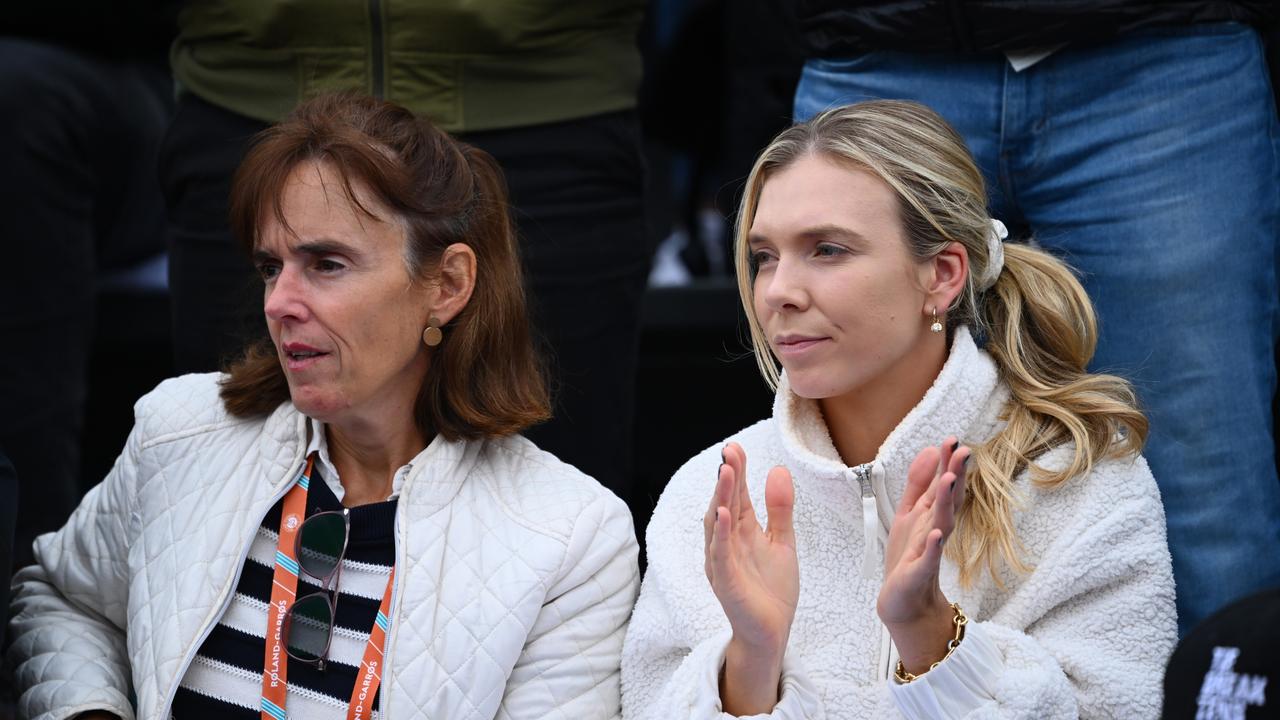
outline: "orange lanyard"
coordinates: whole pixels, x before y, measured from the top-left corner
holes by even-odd
[[[299,568],[295,554],[296,538],[305,517],[306,499],[315,458],[314,452],[308,459],[304,472],[285,497],[281,517],[266,635],[261,705],[261,720],[286,720],[288,656],[283,643],[283,622],[296,596]],[[359,675],[353,688],[347,714],[348,720],[367,720],[371,715],[373,702],[380,684],[386,636],[390,626],[389,613],[394,580],[393,567],[366,646]]]

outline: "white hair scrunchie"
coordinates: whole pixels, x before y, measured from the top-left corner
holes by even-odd
[[[1003,241],[1009,236],[1006,226],[999,220],[992,218],[990,228],[987,235],[988,259],[984,273],[979,277],[975,278],[976,289],[980,292],[987,290],[995,284],[1003,269],[1004,261]]]

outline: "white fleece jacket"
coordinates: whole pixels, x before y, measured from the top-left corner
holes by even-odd
[[[864,492],[855,474],[840,461],[816,403],[793,395],[784,381],[777,394],[773,416],[730,437],[747,451],[750,495],[764,524],[764,479],[769,468],[782,464],[791,470],[797,487],[794,516],[801,585],[799,604],[784,662],[780,701],[767,717],[779,720],[881,718],[1119,718],[1139,720],[1160,715],[1163,666],[1176,638],[1173,580],[1160,496],[1143,459],[1108,460],[1051,492],[1035,487],[1024,472],[1015,485],[1022,504],[1014,519],[1031,573],[1002,570],[1003,589],[985,573],[970,589],[959,589],[955,564],[943,559],[942,591],[972,618],[964,641],[949,659],[908,686],[889,680],[897,655],[874,609],[883,575],[883,541],[903,490],[908,466],[919,450],[953,433],[970,446],[984,442],[1000,428],[999,413],[1009,394],[993,362],[961,328],[956,334],[950,356],[932,388],[880,447]],[[695,456],[675,474],[662,496],[648,529],[648,569],[624,644],[622,675],[625,719],[723,718],[717,684],[731,630],[704,574],[702,516],[712,494],[723,442]],[[1064,446],[1041,457],[1041,465],[1062,467],[1072,451]]]

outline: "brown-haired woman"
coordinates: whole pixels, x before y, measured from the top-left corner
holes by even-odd
[[[191,375],[164,382],[136,405],[137,424],[114,470],[85,500],[63,529],[36,542],[37,564],[18,575],[13,609],[13,650],[24,716],[259,717],[613,717],[618,713],[620,643],[638,583],[635,542],[627,506],[588,477],[534,447],[516,433],[547,416],[547,395],[529,335],[516,248],[500,170],[486,154],[452,139],[400,107],[351,94],[311,100],[259,138],[232,183],[233,226],[263,274],[269,341],[249,348],[225,375]]]

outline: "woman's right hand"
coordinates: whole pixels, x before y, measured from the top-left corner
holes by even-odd
[[[799,574],[792,520],[794,489],[790,473],[780,465],[768,473],[765,492],[768,528],[760,528],[748,493],[745,452],[735,443],[728,443],[723,452],[724,463],[720,466],[714,494],[704,520],[705,542],[705,572],[734,632],[726,653],[720,691],[723,710],[730,714],[745,715],[771,712],[777,702],[782,660],[799,598]]]

